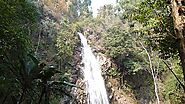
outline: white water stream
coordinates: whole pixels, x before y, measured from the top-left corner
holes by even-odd
[[[87,39],[81,34],[83,33],[78,33],[79,36],[81,40],[82,46],[82,63],[84,64],[83,68],[84,80],[86,84],[87,99],[87,103],[90,104],[109,104],[105,87],[104,80],[101,74],[101,71],[99,63],[96,59],[92,52],[90,47],[87,42]]]

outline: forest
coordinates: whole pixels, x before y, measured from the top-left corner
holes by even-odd
[[[91,6],[93,0],[0,0],[0,104],[185,104],[185,15],[185,0],[117,0],[115,5],[108,4],[99,8],[97,16],[93,16],[93,11]],[[101,70],[101,74],[103,77],[107,94],[108,103],[92,103],[87,100],[90,96],[86,89],[88,85],[85,85],[83,67],[86,66],[82,63],[83,59],[82,45],[78,33],[82,33],[86,39],[93,53],[99,62]]]

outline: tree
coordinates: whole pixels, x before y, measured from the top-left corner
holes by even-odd
[[[131,34],[132,38],[136,38],[136,46],[138,46],[137,41],[142,41],[146,46],[146,48],[149,53],[154,53],[150,51],[151,47],[153,51],[154,50],[155,55],[160,55],[160,56],[159,60],[163,59],[164,60],[171,60],[171,56],[174,59],[172,60],[177,59],[177,58],[179,54],[178,49],[179,49],[178,40],[176,36],[173,34],[175,34],[173,20],[171,13],[170,6],[163,0],[137,0],[141,2],[135,2],[135,4],[133,4],[126,0],[123,0],[119,2],[119,6],[120,11],[118,12],[121,19],[123,23],[127,23],[128,22],[132,27],[136,27],[138,29],[133,29],[127,33],[133,34],[132,35]],[[176,83],[178,84],[174,86],[182,86],[176,90],[178,91],[173,90],[169,91],[165,86],[166,94],[164,94],[170,96],[170,92],[177,94],[176,97],[180,95],[181,96],[182,89],[180,89],[185,87],[180,83],[182,82],[178,83],[179,79],[182,80],[182,72],[183,71],[179,68],[173,70],[178,76],[176,79],[176,82],[173,82],[167,81],[171,83]],[[109,42],[107,42],[110,46],[109,45],[110,49],[115,50],[115,49],[111,48],[119,44],[117,43],[116,43],[115,39],[109,39]],[[164,73],[163,69],[164,70],[168,68],[166,67],[165,67],[163,63],[159,63],[160,67],[159,73]],[[145,55],[143,53],[140,57],[140,59],[142,60],[145,58],[141,58]],[[113,45],[111,47],[111,42],[112,44],[114,40],[115,41]],[[163,76],[164,75],[158,75],[159,78]],[[130,61],[134,61],[130,58],[129,59]],[[122,42],[125,42],[129,39],[126,39],[126,40]],[[155,61],[151,61],[155,63],[156,63],[156,59]],[[117,39],[121,40],[121,37]],[[125,62],[124,65],[128,65]],[[180,71],[181,75],[178,75]],[[159,90],[159,96],[161,92]],[[111,34],[115,33],[116,35],[116,32],[111,33]],[[138,35],[133,35],[135,33]],[[141,53],[137,51],[136,53]],[[158,78],[159,82],[160,84],[160,78],[159,80]],[[136,56],[139,56],[139,55],[136,54]],[[122,51],[125,50],[124,48]],[[133,66],[132,63],[131,66]],[[158,64],[153,64],[156,65]],[[183,94],[182,97],[183,99]]]
[[[181,28],[177,27],[176,22],[179,20],[180,16],[177,15],[178,10],[176,10],[178,6],[176,4],[178,3],[172,5],[172,12],[169,6],[165,0],[145,0],[136,5],[136,7],[128,10],[132,12],[129,14],[123,15],[123,17],[127,17],[131,19],[131,20],[135,20],[139,22],[143,25],[144,28],[140,29],[141,30],[137,31],[148,37],[149,41],[147,43],[157,50],[159,50],[162,58],[166,59],[167,58],[172,57],[176,57],[179,55],[182,64],[181,64],[183,72],[184,77],[185,76],[184,71],[184,66],[183,59],[184,61],[183,50],[183,46],[182,41],[184,41],[181,34],[181,38],[180,39],[180,35],[173,35],[176,34],[180,34],[178,29],[183,29]],[[181,23],[179,22],[178,22],[179,25]],[[176,11],[177,11],[177,12],[173,12]],[[173,21],[174,18],[174,23]],[[185,83],[185,78],[184,81]]]
[[[184,30],[185,32],[185,24],[184,19],[185,21],[184,17],[185,15],[184,13],[185,9],[184,11],[185,7],[185,2],[182,0],[171,0],[172,12],[171,10],[172,14],[174,26],[174,29],[178,44],[178,48],[179,56],[181,61],[182,71],[183,69],[184,81],[184,86],[185,84],[185,40],[184,38],[185,34]],[[185,91],[185,86],[183,87],[184,89],[184,93]]]
[[[15,0],[14,2],[5,0],[0,0],[0,20],[1,18],[0,25],[0,91],[1,95],[0,99],[0,103],[4,104],[5,103],[11,103],[9,104],[16,103],[20,104],[23,103],[49,103],[52,97],[55,96],[55,98],[60,97],[66,95],[71,97],[68,91],[73,84],[69,83],[68,76],[63,74],[66,72],[58,71],[56,66],[49,64],[45,61],[41,61],[34,55],[33,50],[33,43],[29,40],[32,40],[37,33],[39,29],[39,19],[40,21],[39,14],[40,10],[29,0]],[[56,79],[52,78],[57,75]]]
[[[0,20],[1,18],[0,25],[0,60],[1,84],[0,91],[2,94],[1,104],[2,103],[8,102],[7,101],[16,103],[18,100],[20,103],[23,101],[23,97],[21,97],[25,94],[26,88],[30,87],[29,79],[26,79],[27,73],[30,68],[26,68],[28,67],[23,63],[29,59],[31,59],[26,55],[31,51],[29,50],[31,47],[29,37],[34,33],[35,29],[34,27],[37,25],[37,12],[35,6],[31,3],[26,0],[19,0],[12,2],[13,1],[0,0]]]

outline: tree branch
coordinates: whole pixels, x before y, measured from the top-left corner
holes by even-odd
[[[166,62],[163,60],[163,62],[171,72],[175,77],[176,79],[179,83],[185,92],[185,86],[176,75]]]

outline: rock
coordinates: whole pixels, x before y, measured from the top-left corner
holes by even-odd
[[[111,58],[106,56],[106,55],[102,53],[103,47],[101,41],[101,36],[95,37],[97,36],[93,34],[89,36],[90,40],[94,47],[94,51],[96,54],[96,56],[101,66],[102,72],[102,74],[105,80],[106,89],[107,89],[108,96],[110,103],[111,104],[135,104],[136,101],[135,100],[132,95],[131,97],[130,95],[132,94],[126,94],[122,88],[121,90],[121,86],[120,79],[119,77],[113,77],[108,75],[108,70],[110,70],[112,68],[117,69],[117,65],[114,63],[113,62]],[[81,87],[83,88],[81,89],[76,89],[74,93],[74,96],[76,96],[77,104],[87,104],[86,100],[87,96],[85,93],[85,84],[83,80],[82,81],[83,76],[81,75],[77,75],[78,77],[77,81],[76,79],[76,84]],[[79,64],[80,61],[81,63],[80,58],[76,58],[76,61],[77,59]],[[77,54],[77,56],[80,57],[80,53]],[[77,68],[79,68],[79,66],[74,67]],[[99,40],[96,40],[97,39]]]

